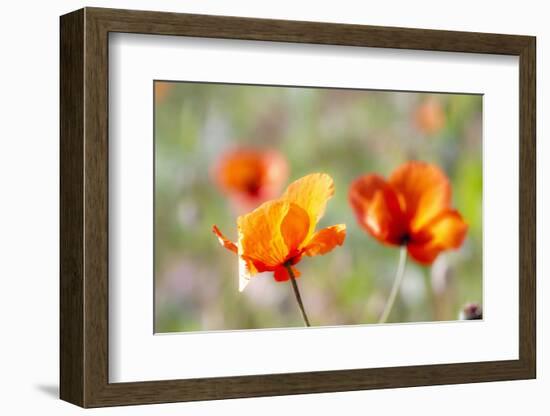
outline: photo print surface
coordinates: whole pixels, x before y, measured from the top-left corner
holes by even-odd
[[[154,81],[155,226],[155,333],[426,322],[482,319],[482,95],[450,94],[161,81]]]

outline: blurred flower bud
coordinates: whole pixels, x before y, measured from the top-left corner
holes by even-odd
[[[482,319],[482,306],[476,303],[469,303],[465,305],[460,313],[459,319],[462,320],[477,320]]]
[[[229,196],[239,212],[245,213],[252,210],[267,200],[277,197],[288,177],[288,166],[285,156],[273,149],[239,148],[225,152],[221,155],[214,167],[213,172],[214,179],[220,190]]]
[[[172,89],[173,83],[167,82],[156,81],[154,84],[154,97],[156,104],[158,104],[162,102],[166,97],[171,89]]]
[[[439,132],[444,127],[446,120],[444,109],[440,101],[434,97],[430,97],[417,107],[414,114],[414,123],[419,131],[428,135],[433,135]]]

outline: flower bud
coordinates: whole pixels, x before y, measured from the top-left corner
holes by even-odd
[[[469,303],[465,305],[460,313],[459,318],[461,320],[477,320],[482,319],[482,306],[476,303]]]

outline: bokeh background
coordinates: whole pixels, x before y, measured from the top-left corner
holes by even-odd
[[[256,86],[155,81],[155,332],[268,328],[304,326],[289,282],[275,283],[270,273],[258,274],[241,294],[238,290],[237,256],[221,247],[210,229],[216,223],[227,237],[236,242],[236,221],[239,211],[228,197],[217,187],[212,173],[225,152],[235,148],[276,149],[286,158],[290,175],[284,185],[311,172],[326,172],[334,178],[336,192],[317,228],[339,223],[348,224],[346,243],[324,256],[303,259],[298,266],[303,275],[297,281],[312,325],[372,324],[377,322],[392,285],[399,254],[398,248],[383,246],[358,226],[347,200],[348,186],[353,179],[364,173],[376,172],[387,177],[398,165],[409,160],[421,160],[437,164],[446,172],[452,183],[454,207],[460,211],[469,226],[468,236],[460,250],[443,253],[431,267],[420,266],[409,259],[400,293],[388,322],[410,322],[455,320],[467,302],[482,302],[482,99],[481,95],[412,93],[402,92]]]

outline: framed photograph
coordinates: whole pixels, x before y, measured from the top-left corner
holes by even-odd
[[[94,407],[525,379],[536,378],[535,287],[535,160],[535,37],[92,8],[84,8],[61,17],[61,211],[60,398],[83,407]]]

